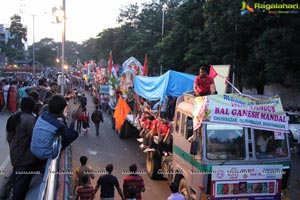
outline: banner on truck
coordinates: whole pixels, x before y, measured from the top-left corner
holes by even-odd
[[[268,130],[276,132],[288,132],[288,118],[285,113],[282,106],[280,98],[276,96],[270,98],[260,99],[256,99],[246,96],[239,94],[226,94],[222,95],[212,95],[201,97],[196,97],[194,101],[193,117],[194,131],[201,126],[201,123],[220,124],[227,124],[236,125],[258,129]]]
[[[240,165],[234,166],[212,166],[212,199],[232,199],[245,198],[253,200],[264,199],[269,199],[271,200],[280,199],[280,185],[283,173],[284,173],[282,165]]]

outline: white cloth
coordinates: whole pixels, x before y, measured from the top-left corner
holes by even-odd
[[[269,138],[264,139],[264,137],[263,136],[259,136],[258,141],[257,139],[257,144],[259,147],[260,152],[266,152],[267,146],[269,139]]]
[[[172,193],[168,198],[167,200],[185,200],[184,196],[182,194],[176,193]]]
[[[4,85],[3,88],[3,93],[5,105],[7,103],[8,89],[9,91],[10,85],[6,84],[8,85]]]

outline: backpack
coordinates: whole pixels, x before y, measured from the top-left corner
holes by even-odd
[[[100,110],[96,110],[92,113],[91,118],[94,123],[96,123],[103,122],[103,118],[102,113]]]
[[[83,111],[80,116],[80,120],[83,122],[88,123],[88,117],[89,119],[88,112],[87,111]]]

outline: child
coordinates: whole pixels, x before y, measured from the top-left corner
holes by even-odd
[[[90,126],[89,125],[89,114],[85,106],[82,110],[81,116],[80,118],[82,122],[82,126],[84,134],[84,135],[88,135],[88,130]]]
[[[79,200],[80,197],[80,200],[88,200],[92,199],[94,191],[93,185],[92,187],[88,182],[89,179],[87,175],[83,175],[81,179],[81,180],[83,184],[83,185],[78,187],[75,200]]]
[[[85,175],[89,176],[88,177],[88,181],[89,185],[91,183],[91,179],[94,179],[95,177],[95,175],[93,173],[92,167],[88,165],[87,164],[88,158],[84,155],[80,157],[80,160],[81,166],[76,168],[75,170],[74,183],[74,194],[76,190],[77,185],[78,186],[82,186],[83,185],[82,178]]]

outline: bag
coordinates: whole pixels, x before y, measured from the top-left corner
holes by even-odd
[[[91,118],[94,123],[96,123],[103,122],[103,118],[102,114],[100,110],[95,110],[92,114]]]
[[[80,120],[83,122],[88,123],[88,115],[87,111],[83,111],[80,116]]]

